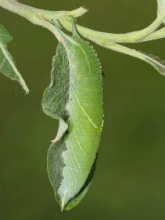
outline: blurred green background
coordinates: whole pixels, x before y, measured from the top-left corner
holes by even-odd
[[[139,60],[94,45],[101,61],[105,75],[104,80],[105,123],[101,142],[97,168],[92,186],[83,201],[73,210],[61,213],[60,208],[55,201],[53,191],[48,180],[46,169],[46,156],[50,141],[55,137],[59,123],[43,114],[41,107],[41,101],[44,90],[50,83],[51,60],[57,45],[57,41],[52,34],[45,29],[33,25],[25,19],[11,13],[0,8],[0,21],[8,30],[14,39],[8,46],[16,62],[18,68],[25,79],[30,89],[30,94],[26,96],[19,85],[15,82],[9,80],[1,74],[0,79],[0,220],[53,220],[57,219],[64,220],[87,220],[91,219],[118,220],[165,220],[165,214],[165,83],[165,77],[161,76],[149,65]],[[71,10],[83,5],[89,8],[89,12],[78,20],[79,24],[97,30],[116,33],[122,33],[141,29],[149,25],[156,18],[156,0],[103,0],[99,1],[93,0],[62,0],[58,1],[52,0],[21,0],[21,2],[39,8],[54,10]],[[165,60],[165,39],[157,41],[128,46],[157,55]]]

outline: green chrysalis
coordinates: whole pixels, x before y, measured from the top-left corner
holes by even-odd
[[[59,129],[56,138],[52,143],[48,151],[48,173],[50,181],[55,193],[55,196],[62,209],[68,210],[76,206],[84,196],[87,191],[91,181],[95,167],[96,158],[103,122],[103,105],[102,82],[102,73],[100,63],[94,50],[89,44],[89,43],[80,38],[76,31],[73,19],[72,18],[73,36],[69,36],[65,34],[54,24],[57,32],[59,43],[56,53],[52,63],[53,68],[51,75],[51,85],[46,90],[42,102],[43,111],[48,115],[55,119],[59,119]]]

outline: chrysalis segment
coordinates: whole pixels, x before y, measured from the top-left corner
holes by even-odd
[[[60,119],[61,123],[60,123],[58,135],[48,151],[48,169],[49,177],[55,193],[56,197],[62,208],[70,209],[77,205],[83,197],[88,189],[94,172],[96,159],[102,126],[103,115],[102,102],[102,79],[100,63],[95,52],[88,42],[84,41],[79,37],[74,28],[74,34],[71,38],[63,33],[56,27],[61,35],[61,41],[60,46],[58,46],[55,62],[53,62],[52,81],[50,87],[48,87],[44,95],[42,104],[44,112],[54,118]]]

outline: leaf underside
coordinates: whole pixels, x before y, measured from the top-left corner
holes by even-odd
[[[17,69],[14,63],[13,57],[11,55],[8,51],[7,48],[7,43],[9,43],[12,39],[12,38],[7,31],[1,24],[0,27],[0,72],[2,73],[6,76],[12,80],[15,80],[19,82],[27,94],[30,91],[26,85],[26,84],[21,75]]]

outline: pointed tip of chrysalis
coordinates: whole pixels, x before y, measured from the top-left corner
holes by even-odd
[[[67,192],[65,192],[61,202],[61,212],[64,211],[66,203],[66,198]]]
[[[65,211],[64,210],[64,206],[61,205],[61,212]]]

